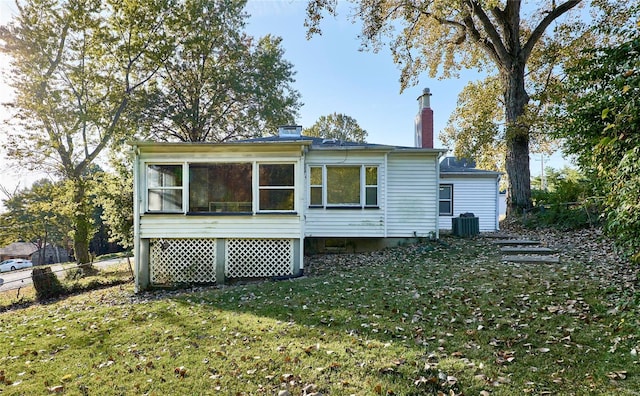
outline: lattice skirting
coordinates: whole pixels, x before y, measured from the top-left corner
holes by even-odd
[[[289,239],[225,239],[225,276],[232,278],[240,278],[263,277],[292,275],[294,266],[294,241]]]
[[[216,265],[224,265],[224,275],[229,278],[257,278],[292,275],[294,270],[295,253],[294,240],[288,239],[229,239],[221,240],[201,238],[186,238],[182,239],[166,238],[150,239],[149,249],[150,283],[154,285],[167,285],[179,283],[216,283]],[[216,246],[220,243],[224,243],[224,258],[216,256]]]
[[[151,283],[156,285],[179,283],[216,283],[216,239],[193,238],[189,239],[167,239],[151,239],[150,244],[150,271]]]

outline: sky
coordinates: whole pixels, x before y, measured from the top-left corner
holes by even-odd
[[[482,78],[476,71],[461,72],[460,78],[443,80],[429,78],[426,73],[419,78],[419,84],[408,88],[400,94],[400,69],[393,63],[390,51],[386,48],[377,53],[361,51],[358,36],[360,25],[350,22],[348,2],[340,2],[337,17],[327,16],[321,23],[322,35],[306,40],[306,31],[304,27],[306,0],[249,0],[246,10],[249,16],[246,32],[257,38],[269,34],[283,38],[282,46],[285,50],[284,59],[291,63],[296,73],[294,88],[300,92],[303,105],[296,123],[306,128],[312,126],[319,118],[336,112],[351,116],[368,134],[367,141],[371,143],[407,146],[414,146],[414,121],[419,109],[417,99],[426,87],[432,92],[431,104],[434,114],[435,146],[440,148],[444,147],[438,138],[438,132],[444,128],[456,105],[458,95],[467,83]],[[0,153],[0,184],[11,191],[17,184],[24,188],[45,175],[17,169]],[[14,0],[0,0],[0,24],[7,24],[16,9]],[[545,166],[560,167],[566,164],[560,153],[545,159]],[[531,176],[539,175],[541,162],[538,155],[531,158]],[[10,96],[10,88],[0,82],[0,102],[5,102]],[[6,69],[7,59],[0,57],[0,72]],[[0,108],[0,121],[7,117]],[[0,136],[0,142],[4,142],[4,136]]]

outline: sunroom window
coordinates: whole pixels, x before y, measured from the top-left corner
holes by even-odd
[[[318,166],[310,167],[310,206],[323,206],[323,168]]]
[[[259,164],[259,211],[294,211],[294,200],[295,192],[294,181],[295,177],[294,170],[294,164]]]
[[[194,213],[203,212],[226,213],[252,213],[252,163],[219,163],[197,164],[189,164],[189,211]]]
[[[183,180],[182,171],[182,165],[156,165],[147,165],[147,209],[151,212],[182,212],[182,207]]]

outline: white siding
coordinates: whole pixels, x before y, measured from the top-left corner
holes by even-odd
[[[289,238],[296,239],[301,237],[301,228],[300,215],[272,215],[234,216],[214,216],[195,216],[152,214],[142,216],[140,223],[140,238]]]
[[[440,178],[440,184],[449,184],[453,185],[453,216],[439,216],[439,223],[440,229],[449,230],[452,228],[452,217],[456,217],[463,213],[471,212],[479,219],[479,227],[481,232],[492,231],[498,230],[498,199],[497,176],[490,177],[448,176],[444,172]]]
[[[303,161],[300,147],[293,146],[278,150],[270,147],[253,150],[253,146],[243,146],[241,151],[234,147],[228,150],[223,146],[207,145],[197,145],[193,151],[187,146],[179,152],[142,152],[139,157],[136,204],[139,215],[138,238],[290,238],[300,239],[302,235],[302,223],[300,214],[304,209],[305,198]],[[210,162],[273,162],[292,162],[296,165],[295,187],[296,201],[294,214],[273,214],[261,213],[250,215],[196,215],[157,213],[145,213],[146,203],[146,164],[163,163],[180,164]],[[185,165],[184,198],[184,208],[188,207],[187,191],[188,177]],[[254,200],[257,199],[257,191],[254,191]]]
[[[436,236],[438,231],[437,222],[437,209],[438,179],[436,153],[415,153],[391,153],[388,158],[387,193],[387,237],[411,237],[415,236],[422,237]]]
[[[336,151],[312,151],[306,155],[306,172],[309,166],[336,165],[361,165],[378,166],[378,208],[354,209],[320,208],[311,208],[305,207],[305,218],[304,233],[306,237],[385,237],[384,223],[385,169],[385,153],[381,152]],[[306,195],[308,193],[309,181],[305,180]]]

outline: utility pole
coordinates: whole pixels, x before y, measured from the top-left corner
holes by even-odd
[[[540,155],[541,170],[540,179],[540,189],[545,192],[547,188],[546,183],[545,173],[544,166],[544,155],[542,152]],[[533,158],[534,162],[539,160],[537,158]]]
[[[541,189],[544,191],[546,191],[546,184],[544,170],[544,154],[541,153]]]

